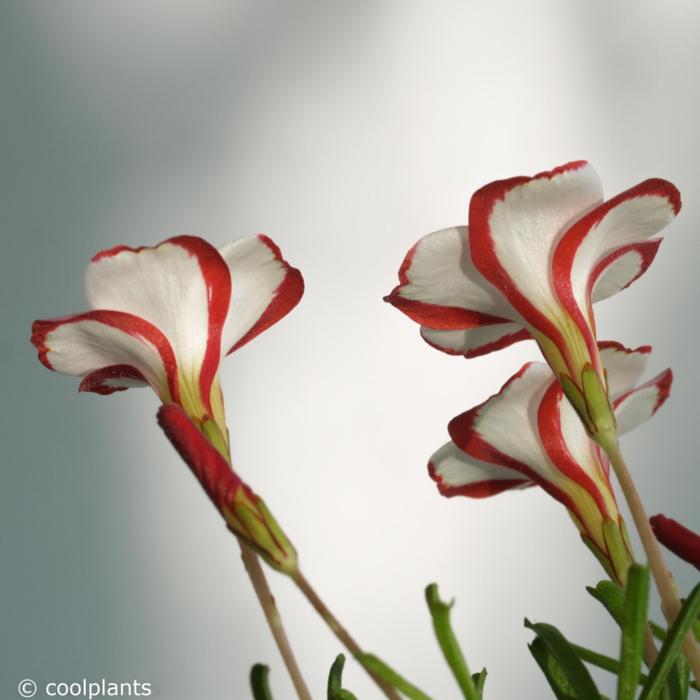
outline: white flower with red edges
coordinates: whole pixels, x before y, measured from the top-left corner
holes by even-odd
[[[591,433],[611,428],[598,405],[607,388],[603,365],[598,353],[592,304],[623,290],[643,274],[654,259],[661,239],[652,237],[671,221],[681,208],[680,193],[671,183],[660,179],[649,179],[605,202],[599,177],[588,162],[577,161],[531,177],[517,177],[488,184],[471,197],[468,226],[440,230],[421,239],[408,253],[399,271],[400,283],[386,299],[420,324],[424,340],[446,353],[475,357],[528,338],[534,338]]]
[[[536,362],[527,364],[503,386],[499,392],[480,405],[453,419],[447,428],[451,439],[432,456],[428,469],[442,495],[484,498],[509,490],[539,485],[568,509],[583,537],[614,579],[624,583],[627,568],[633,559],[611,484],[609,461],[602,449],[590,439],[572,406],[565,398],[561,387],[547,365]],[[650,349],[647,345],[631,351],[616,343],[601,342],[600,355],[609,378],[609,389],[620,433],[627,432],[652,416],[668,397],[672,380],[671,370],[666,370],[647,383],[637,385],[645,369]]]
[[[131,248],[121,245],[93,256],[84,280],[87,299],[93,310],[60,318],[34,322],[31,336],[42,363],[52,370],[83,378],[79,390],[107,394],[136,386],[151,385],[163,403],[174,403],[183,407],[188,415],[201,424],[213,418],[223,436],[227,435],[217,371],[221,360],[286,315],[300,301],[304,286],[301,274],[284,260],[278,247],[264,235],[236,240],[218,250],[204,240],[191,236],[177,236],[152,247]]]

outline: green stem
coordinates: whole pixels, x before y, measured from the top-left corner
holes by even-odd
[[[386,697],[392,700],[402,700],[392,687],[375,674],[363,661],[364,653],[357,643],[324,603],[300,571],[298,569],[290,575],[297,586],[312,606],[326,623],[335,635],[348,650],[359,662],[380,688]]]
[[[369,654],[364,654],[358,658],[364,666],[372,670],[375,674],[383,679],[392,686],[401,692],[405,696],[411,700],[431,700],[433,699],[408,681],[375,655]]]
[[[299,700],[311,700],[311,696],[298,666],[282,623],[280,614],[268,584],[257,554],[240,538],[238,538],[242,559],[273,636],[290,676]]]
[[[639,536],[648,559],[649,566],[662,601],[662,612],[671,626],[681,610],[682,604],[675,584],[669,571],[659,544],[654,535],[642,502],[628,468],[621,454],[617,434],[613,432],[599,435],[596,439],[609,457],[632,515]],[[700,647],[691,630],[683,641],[684,653],[696,682],[700,683]]]
[[[432,617],[434,630],[444,656],[466,700],[481,700],[466,661],[451,626],[449,617],[452,604],[447,604],[440,600],[436,583],[426,587],[426,600]]]

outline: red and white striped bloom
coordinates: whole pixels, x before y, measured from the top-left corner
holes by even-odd
[[[488,184],[471,197],[468,227],[449,228],[424,237],[410,250],[399,271],[400,283],[386,299],[421,325],[421,335],[430,344],[447,353],[472,357],[500,349],[523,339],[534,338],[591,432],[609,428],[591,409],[592,382],[583,379],[592,369],[594,379],[605,392],[606,380],[597,347],[592,303],[606,298],[629,286],[646,270],[654,258],[661,239],[652,237],[671,221],[681,208],[680,193],[671,183],[660,179],[649,179],[604,202],[601,182],[590,164],[580,160],[531,177],[517,177]]]
[[[287,314],[297,304],[303,293],[303,280],[299,271],[289,266],[273,241],[263,235],[235,240],[218,250],[199,237],[177,236],[152,247],[131,248],[121,245],[94,255],[86,273],[85,288],[91,311],[33,323],[32,338],[42,363],[53,370],[83,378],[79,390],[107,394],[136,386],[151,385],[163,403],[177,403],[197,422],[213,419],[226,437],[222,398],[217,371],[222,357],[236,350]]]
[[[561,387],[547,365],[537,362],[527,364],[502,387],[498,394],[452,420],[447,428],[451,439],[432,456],[429,466],[430,475],[437,483],[440,493],[446,496],[488,497],[510,489],[519,489],[539,485],[567,508],[586,542],[597,555],[612,577],[621,582],[632,559],[624,527],[610,481],[610,465],[604,451],[590,439],[572,406],[565,398]],[[648,382],[638,386],[650,351],[648,346],[630,350],[616,343],[600,343],[600,356],[608,375],[612,403],[620,432],[627,432],[653,415],[669,395],[672,379],[671,371],[667,370]]]

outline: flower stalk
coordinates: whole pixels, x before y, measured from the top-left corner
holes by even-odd
[[[649,566],[662,602],[662,610],[669,624],[672,625],[680,612],[682,605],[676,585],[667,567],[662,550],[653,532],[640,497],[628,468],[622,456],[616,432],[600,433],[596,439],[608,455],[629,508],[643,547],[648,559]],[[687,635],[683,643],[684,653],[696,682],[700,682],[700,647],[691,630]]]
[[[298,568],[291,576],[296,585],[312,606],[329,627],[334,634],[363,667],[381,689],[386,697],[392,700],[401,700],[396,691],[378,676],[365,661],[366,655],[354,639],[321,599]]]
[[[240,538],[238,538],[243,562],[279,651],[282,657],[296,691],[299,700],[311,700],[311,696],[298,665],[284,628],[274,597],[271,592],[257,554]]]

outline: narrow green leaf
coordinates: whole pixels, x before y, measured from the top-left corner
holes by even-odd
[[[342,688],[342,674],[345,661],[345,655],[339,654],[336,658],[330,670],[328,681],[327,696],[328,700],[357,700],[357,698],[349,691]]]
[[[622,625],[624,616],[625,594],[621,586],[611,581],[603,580],[598,583],[595,587],[587,587],[588,593],[602,604],[618,625]]]
[[[571,645],[579,658],[592,665],[607,671],[616,675],[620,673],[620,661],[611,657],[594,651],[582,646],[572,643]],[[646,676],[641,673],[639,682],[640,686],[646,680]]]
[[[549,651],[554,657],[570,684],[578,694],[572,697],[584,700],[592,700],[600,698],[600,694],[593,680],[585,666],[579,658],[571,645],[557,628],[551,625],[543,623],[532,623],[526,619],[525,626],[534,631],[537,636],[546,644]]]
[[[479,696],[461,649],[450,624],[449,616],[452,603],[447,604],[440,600],[437,584],[432,583],[425,590],[426,599],[432,618],[435,633],[444,656],[466,700],[480,700]]]
[[[610,672],[616,675],[620,672],[620,665],[619,661],[613,658],[578,645],[572,643],[572,647],[579,657],[579,658],[588,663],[599,668]],[[640,673],[638,680],[638,685],[643,685],[647,682],[648,678],[645,674]],[[690,682],[690,687],[696,690],[700,691],[700,687],[694,682]]]
[[[625,592],[625,601],[623,613],[620,659],[620,670],[617,687],[617,700],[634,700],[636,693],[639,676],[642,666],[642,660],[646,627],[646,619],[649,591],[649,573],[646,567],[636,564],[628,570],[628,580]]]
[[[586,587],[587,592],[602,604],[617,623],[621,625],[624,612],[624,602],[625,598],[624,591],[619,585],[611,581],[603,580],[598,583],[595,587]],[[654,636],[660,640],[666,639],[666,630],[655,622],[649,620],[649,625]]]
[[[687,700],[689,693],[690,686],[689,669],[684,656],[680,654],[672,668],[667,681],[666,686],[670,700]]]
[[[487,675],[487,669],[483,668],[481,672],[477,674],[472,674],[472,679],[474,683],[479,694],[479,698],[483,698],[483,692]]]
[[[356,655],[357,660],[367,669],[386,682],[390,685],[398,690],[410,700],[432,700],[429,696],[408,681],[384,662],[373,654],[364,653]]]
[[[580,696],[567,677],[563,669],[549,649],[547,645],[542,638],[536,637],[528,647],[532,655],[540,667],[548,682],[557,700],[579,700]]]
[[[659,695],[664,687],[668,676],[681,651],[682,643],[700,611],[700,584],[698,584],[685,602],[675,622],[669,631],[660,651],[659,656],[649,673],[649,679],[640,696],[639,700],[655,700]]]
[[[658,624],[652,621],[649,621],[649,625],[652,632],[654,636],[658,639],[662,641],[666,638],[667,634],[667,630]]]
[[[273,700],[271,692],[269,688],[268,680],[269,674],[269,667],[262,664],[255,664],[252,668],[250,674],[250,683],[254,700]]]

